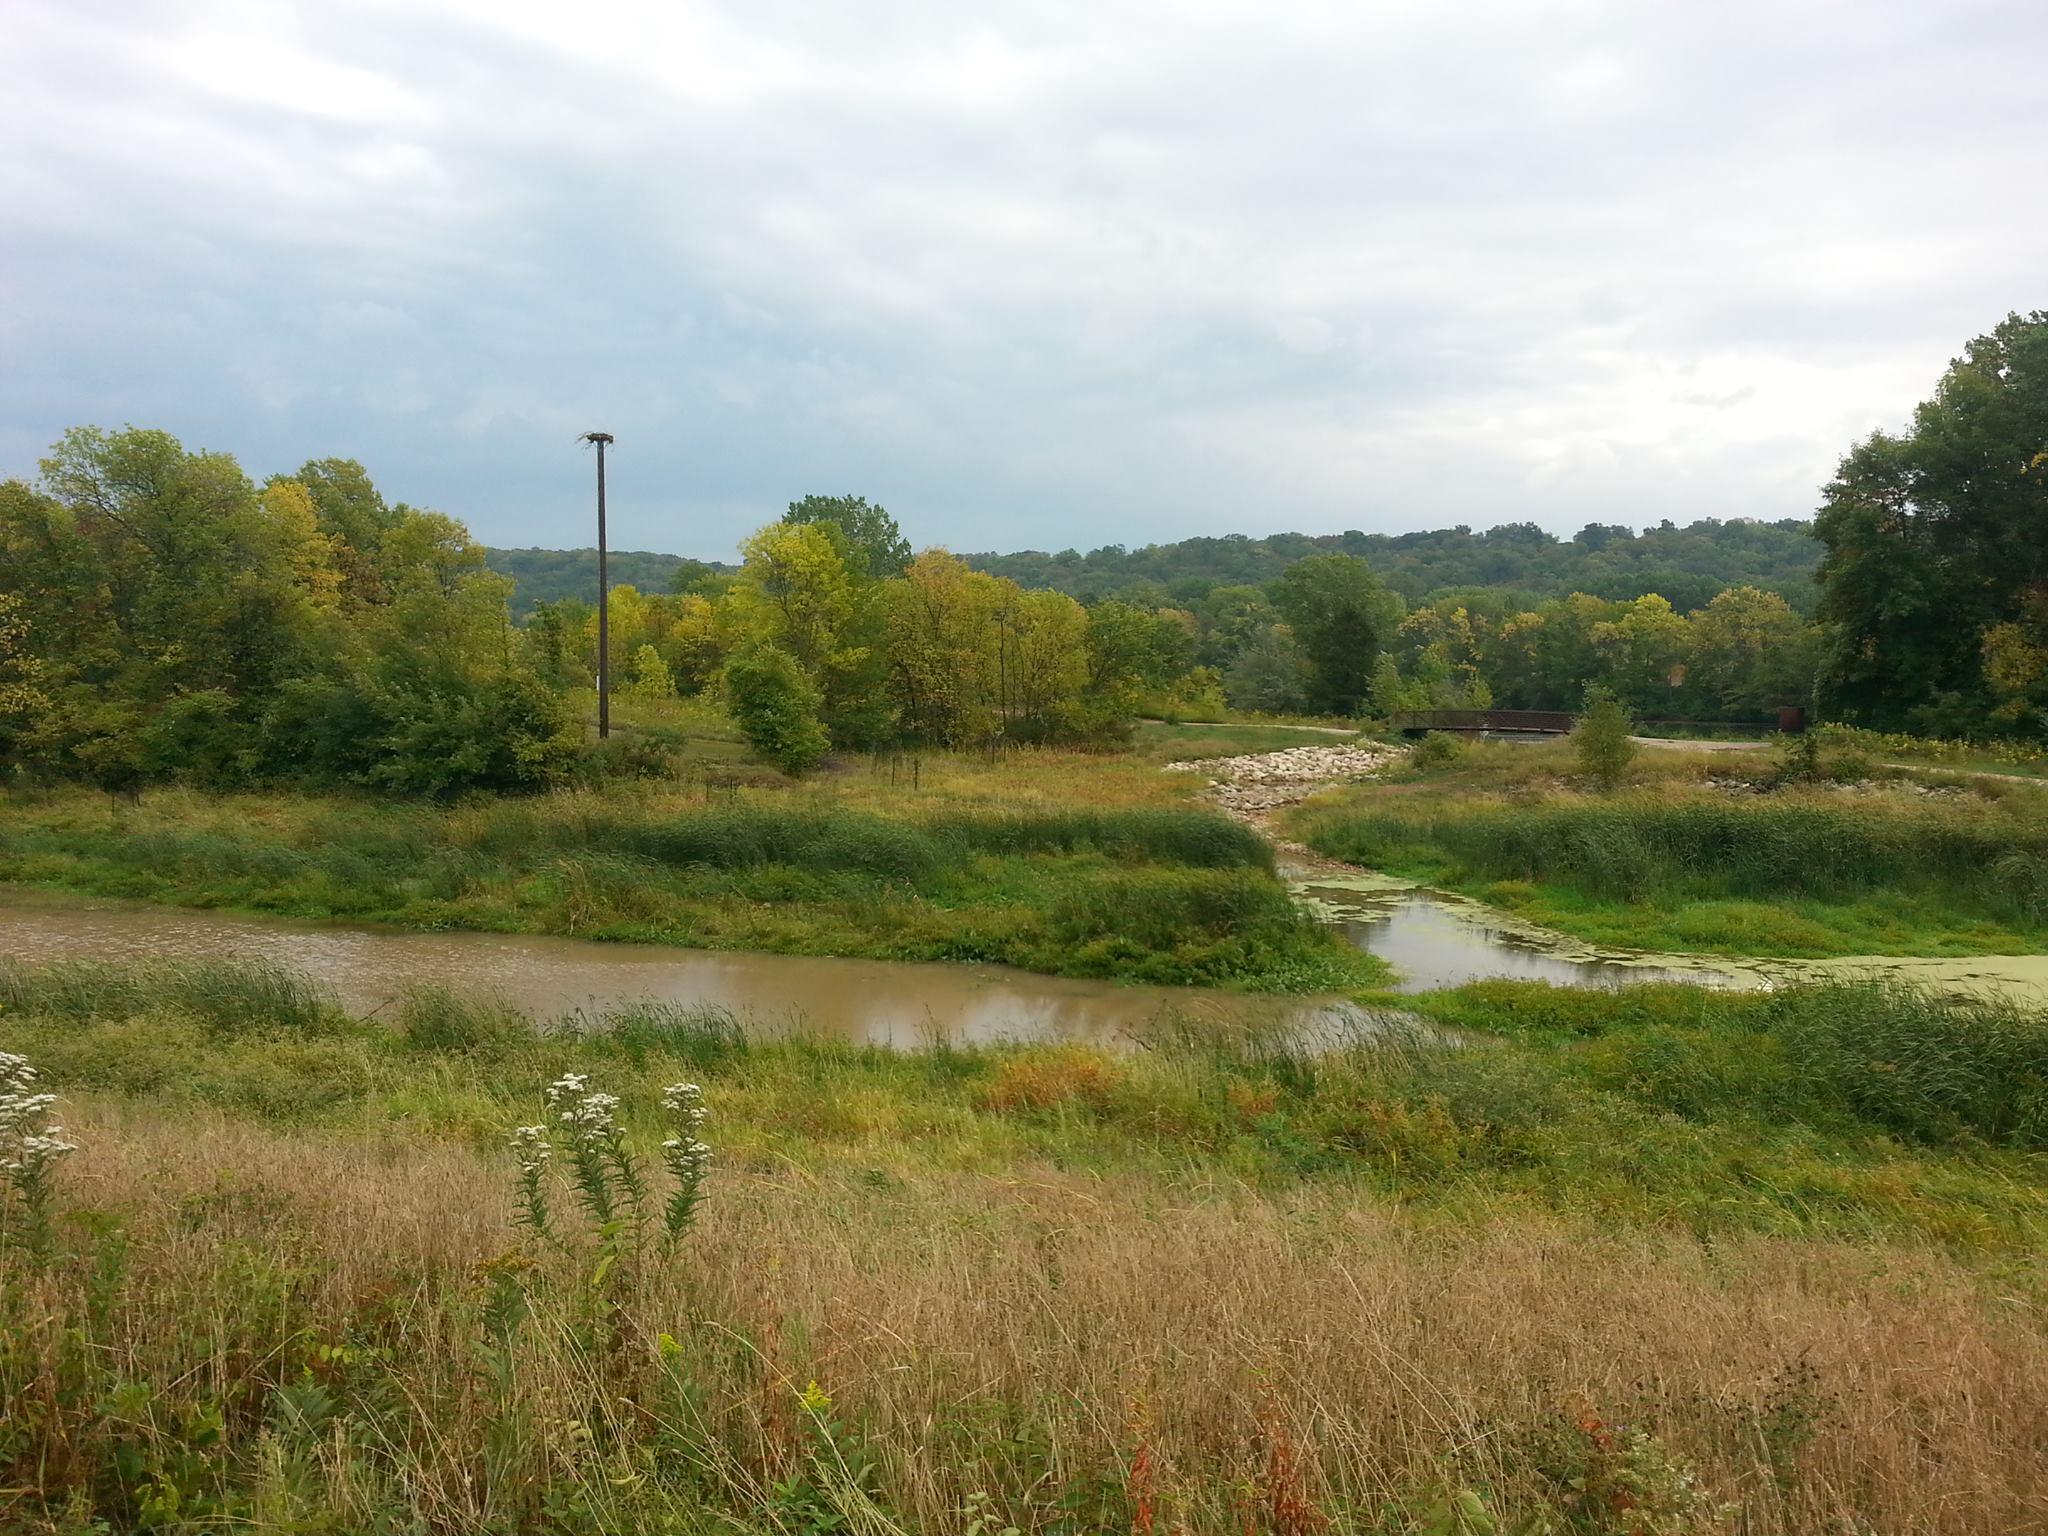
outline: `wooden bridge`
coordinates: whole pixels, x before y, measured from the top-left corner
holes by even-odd
[[[1572,712],[1500,709],[1449,709],[1399,712],[1390,717],[1390,724],[1404,735],[1417,736],[1433,731],[1478,735],[1487,733],[1557,735],[1569,733],[1576,719]],[[1805,730],[1805,709],[1797,707],[1781,708],[1773,720],[1707,721],[1647,719],[1638,722],[1644,728],[1680,728],[1758,733],[1779,732],[1795,733]]]

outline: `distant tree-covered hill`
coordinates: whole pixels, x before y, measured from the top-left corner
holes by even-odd
[[[1291,563],[1309,554],[1339,552],[1361,556],[1411,603],[1445,592],[1473,588],[1505,589],[1539,600],[1576,592],[1617,600],[1658,592],[1682,612],[1702,606],[1729,586],[1750,585],[1781,594],[1798,612],[1810,612],[1814,601],[1813,575],[1820,553],[1806,521],[1706,520],[1680,528],[1668,521],[1638,534],[1623,526],[1591,525],[1564,541],[1531,524],[1508,524],[1477,533],[1466,527],[1413,533],[1199,537],[1132,549],[1111,545],[1083,554],[1075,551],[969,555],[969,564],[1029,587],[1053,587],[1089,602],[1113,593],[1162,589],[1167,600],[1195,601],[1215,586],[1270,583]]]
[[[594,548],[555,550],[536,548],[492,548],[485,551],[488,568],[513,578],[516,584],[512,605],[514,619],[525,620],[538,604],[573,596],[594,602],[597,584],[597,554]],[[608,553],[608,576],[613,585],[630,585],[645,591],[667,592],[676,568],[685,563],[684,557],[659,552],[613,550]],[[733,568],[704,561],[722,572]]]
[[[1683,613],[1703,606],[1725,588],[1747,585],[1778,593],[1799,613],[1810,614],[1815,598],[1813,578],[1820,551],[1805,521],[1706,520],[1681,527],[1667,522],[1637,534],[1620,525],[1590,525],[1566,540],[1528,524],[1508,524],[1478,533],[1465,527],[1410,533],[1199,537],[1130,549],[1113,545],[1090,551],[988,553],[965,556],[968,564],[1032,588],[1054,588],[1090,603],[1113,594],[1185,605],[1219,586],[1266,585],[1304,555],[1338,552],[1362,556],[1411,605],[1444,593],[1485,588],[1529,605],[1576,592],[1618,601],[1658,592]],[[513,615],[523,620],[540,603],[567,597],[593,598],[596,584],[595,550],[489,549],[489,566],[516,579]],[[682,556],[644,551],[613,551],[609,557],[612,582],[666,592]]]

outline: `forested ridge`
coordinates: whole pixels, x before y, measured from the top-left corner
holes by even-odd
[[[1625,526],[1592,524],[1563,541],[1530,523],[1511,523],[1476,532],[1466,526],[1398,534],[1362,533],[1205,536],[1129,549],[1114,544],[1091,551],[988,553],[967,555],[969,564],[1028,586],[1055,587],[1088,601],[1142,584],[1159,587],[1165,597],[1187,599],[1215,586],[1268,583],[1295,561],[1312,554],[1339,553],[1367,559],[1391,590],[1413,603],[1465,588],[1507,589],[1530,604],[1576,592],[1613,600],[1628,600],[1655,591],[1683,610],[1702,606],[1727,587],[1750,586],[1780,594],[1799,613],[1811,612],[1815,599],[1813,575],[1821,554],[1806,520],[1705,519],[1682,527],[1666,521],[1637,533]]]
[[[967,565],[1028,587],[1061,590],[1086,602],[1134,593],[1162,602],[1200,597],[1215,586],[1269,583],[1296,560],[1315,553],[1341,553],[1366,558],[1390,588],[1412,604],[1471,587],[1504,590],[1528,605],[1577,592],[1622,602],[1655,591],[1684,611],[1702,606],[1728,587],[1749,586],[1780,594],[1797,613],[1810,614],[1817,598],[1812,578],[1821,555],[1809,522],[1796,519],[1767,522],[1736,518],[1634,530],[1616,525],[1590,525],[1565,540],[1527,523],[1508,524],[1479,532],[1463,527],[1398,534],[1279,534],[1199,537],[1129,549],[1114,544],[1091,551],[979,553],[963,555]],[[542,603],[595,594],[595,549],[490,548],[487,566],[514,579],[513,613],[522,620]],[[669,590],[677,567],[700,564],[721,572],[732,567],[651,551],[611,551],[608,564],[612,581],[645,590]]]
[[[509,548],[490,547],[483,550],[487,568],[512,579],[514,586],[510,600],[513,619],[524,622],[539,605],[569,598],[593,599],[597,581],[597,550],[593,547],[558,549],[534,547]],[[734,567],[713,562],[695,562],[677,554],[615,549],[608,552],[607,571],[613,585],[630,585],[641,590],[669,591],[678,569],[688,567],[730,572]]]

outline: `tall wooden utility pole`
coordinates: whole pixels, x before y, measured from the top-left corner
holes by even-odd
[[[595,444],[597,451],[597,543],[598,565],[598,732],[600,739],[609,739],[609,669],[608,614],[609,591],[606,529],[605,451],[615,438],[609,433],[593,431],[585,434],[582,440]]]

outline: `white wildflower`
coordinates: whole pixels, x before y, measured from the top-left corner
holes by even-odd
[[[587,1089],[588,1077],[584,1074],[568,1073],[545,1088],[545,1098],[550,1108],[558,1108],[563,1104],[581,1097]]]
[[[703,1106],[701,1086],[693,1083],[677,1083],[666,1088],[662,1095],[662,1104],[680,1123],[683,1130],[693,1135],[705,1122],[706,1112]]]
[[[77,1150],[76,1144],[63,1139],[63,1126],[51,1125],[42,1132],[23,1135],[16,1144],[15,1156],[0,1159],[0,1168],[12,1173],[32,1177],[39,1176],[60,1158]]]
[[[49,1209],[53,1194],[52,1169],[59,1160],[77,1150],[77,1144],[67,1139],[65,1129],[48,1118],[58,1096],[30,1091],[38,1075],[23,1056],[0,1052],[0,1205],[18,1200],[26,1214],[27,1243],[32,1252],[46,1252],[50,1236]]]
[[[12,1131],[17,1128],[30,1126],[57,1102],[57,1096],[49,1093],[33,1094],[10,1092],[0,1095],[0,1133]]]
[[[679,1133],[664,1140],[661,1147],[662,1160],[676,1182],[668,1200],[664,1220],[667,1237],[673,1243],[692,1227],[711,1159],[711,1149],[696,1135],[707,1119],[700,1086],[693,1083],[676,1083],[663,1090],[662,1104],[677,1120]]]

